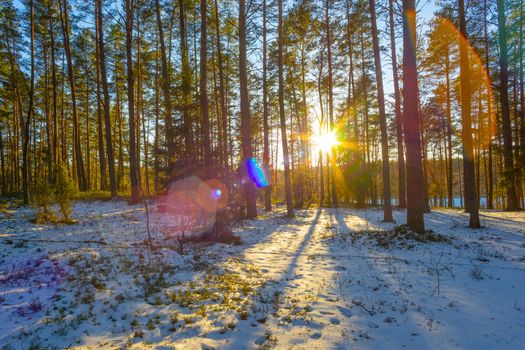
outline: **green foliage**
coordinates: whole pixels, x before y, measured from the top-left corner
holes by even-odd
[[[63,222],[68,223],[72,223],[73,221],[70,216],[72,212],[72,198],[77,192],[75,184],[73,180],[68,174],[66,167],[64,165],[60,165],[57,170],[56,191],[56,200],[60,207],[61,212],[63,216]]]
[[[39,224],[51,223],[56,222],[57,219],[55,214],[50,207],[54,200],[54,192],[53,187],[49,185],[46,181],[42,181],[37,183],[32,192],[32,199],[37,208],[35,222]]]

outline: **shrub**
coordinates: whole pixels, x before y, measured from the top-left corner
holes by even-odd
[[[72,198],[76,193],[76,187],[74,182],[68,174],[65,165],[60,165],[58,169],[57,179],[56,186],[56,200],[60,206],[60,210],[63,216],[63,222],[68,223],[72,223],[73,221],[70,216],[72,212]]]
[[[32,198],[34,203],[37,207],[37,212],[35,221],[40,224],[56,221],[56,217],[54,213],[50,207],[53,202],[54,198],[54,192],[52,188],[47,182],[44,181],[37,183],[33,190],[33,194]]]

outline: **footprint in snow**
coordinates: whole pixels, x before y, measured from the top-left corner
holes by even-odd
[[[316,332],[310,335],[311,340],[312,339],[317,339],[321,338],[321,334],[322,335],[320,332]]]
[[[330,320],[329,320],[332,325],[338,325],[340,324],[340,320],[336,317],[331,317]]]
[[[345,316],[349,318],[353,315],[352,314],[351,310],[345,307],[337,306],[337,307],[341,313]]]

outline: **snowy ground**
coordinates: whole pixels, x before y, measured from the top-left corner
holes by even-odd
[[[381,223],[381,212],[376,210],[326,209],[300,210],[294,220],[285,219],[281,211],[238,224],[233,231],[243,240],[241,245],[195,243],[186,247],[186,254],[182,256],[165,242],[163,248],[150,252],[144,242],[146,235],[145,212],[142,206],[130,206],[122,202],[83,202],[75,204],[74,213],[78,224],[61,226],[32,224],[33,210],[26,208],[5,208],[0,211],[0,349],[55,348],[91,348],[234,349],[271,348],[326,349],[519,349],[525,341],[525,213],[482,212],[484,229],[466,230],[467,217],[458,210],[438,210],[426,216],[426,227],[449,238],[448,242],[418,242],[393,239],[376,241],[374,230],[392,229],[394,224]],[[153,216],[151,225],[153,237],[162,243],[162,238]],[[404,223],[405,212],[395,211],[397,223]]]

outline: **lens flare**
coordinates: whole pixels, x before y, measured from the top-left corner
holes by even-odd
[[[266,187],[270,185],[270,178],[268,169],[264,163],[261,164],[255,157],[250,157],[246,162],[247,171],[250,178],[255,183],[258,188],[262,188]]]

